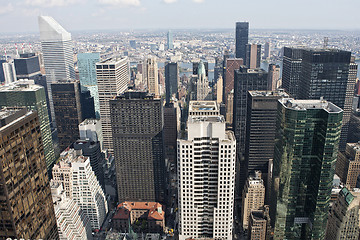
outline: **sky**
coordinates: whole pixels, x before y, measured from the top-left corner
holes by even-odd
[[[285,29],[360,30],[360,0],[239,0],[0,0],[0,33],[7,33],[38,32],[37,15],[50,15],[69,31],[94,30],[125,30],[148,29],[185,29],[204,28],[209,29],[228,28],[235,28],[235,21],[250,21],[250,28],[257,29]]]

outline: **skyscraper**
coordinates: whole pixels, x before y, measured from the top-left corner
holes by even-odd
[[[1,64],[3,65],[2,66],[4,75],[5,84],[8,84],[16,81],[17,80],[16,76],[16,72],[15,67],[13,62],[5,62]]]
[[[246,52],[245,63],[248,68],[251,69],[259,68],[260,67],[261,53],[261,45],[259,44],[247,44],[246,47]]]
[[[233,110],[233,128],[235,136],[237,140],[237,152],[238,160],[240,165],[240,169],[238,177],[239,182],[240,190],[242,189],[245,183],[246,177],[245,166],[245,161],[243,155],[245,151],[246,124],[248,100],[248,91],[253,90],[267,90],[267,79],[268,75],[266,71],[262,69],[249,69],[245,67],[240,67],[240,69],[235,71],[234,91]]]
[[[103,139],[101,125],[100,120],[90,119],[85,119],[79,126],[80,139],[85,140],[85,139],[89,139],[90,141],[99,142],[102,149],[103,149]]]
[[[199,62],[193,62],[193,75],[197,75],[199,70],[198,69],[201,63],[202,62],[203,66],[204,64],[205,70],[205,74],[207,78],[208,76],[208,72],[209,66],[208,62],[203,62],[205,61],[201,61]]]
[[[41,75],[40,68],[39,57],[34,54],[36,53],[28,53],[24,54],[20,54],[20,58],[18,58],[14,59],[14,63],[16,72],[17,79],[25,79],[25,78],[29,79],[33,79],[38,76]]]
[[[248,178],[244,187],[242,195],[242,206],[241,211],[242,223],[243,229],[248,229],[249,220],[250,214],[252,211],[259,210],[264,206],[265,200],[265,187],[264,182],[261,178],[261,172],[256,171],[253,175]]]
[[[338,106],[344,110],[343,119],[343,124],[339,148],[341,151],[345,150],[349,126],[353,96],[353,91],[356,79],[357,65],[351,62],[351,53],[349,52],[336,49],[304,49],[288,48],[284,47],[283,78],[282,82],[285,89],[292,97],[304,99],[316,99],[322,97]]]
[[[59,80],[75,79],[74,65],[73,60],[73,54],[72,45],[71,34],[65,30],[62,26],[51,17],[49,16],[39,16],[38,20],[40,32],[40,38],[45,68],[47,78],[48,91],[51,113],[53,121],[55,120],[54,108],[52,99],[51,90],[51,84]]]
[[[201,100],[205,100],[208,96],[210,92],[209,89],[209,83],[206,75],[205,66],[203,62],[201,61],[198,67],[197,77],[193,78],[196,82],[194,83],[196,90],[196,100],[201,101]]]
[[[78,139],[79,139],[79,124],[83,121],[83,117],[81,108],[81,104],[80,87],[79,81],[61,81],[51,84],[54,107],[55,118],[58,132],[60,151],[62,151],[68,147]]]
[[[233,104],[227,102],[227,97],[230,92],[230,91],[234,89],[234,74],[235,70],[238,70],[244,63],[245,62],[241,59],[233,59],[227,58],[229,59],[226,59],[225,76],[224,77],[224,93],[223,97],[225,104],[226,102],[226,106],[229,104]]]
[[[167,62],[165,65],[165,76],[166,96],[166,103],[170,103],[170,99],[172,98],[173,94],[176,94],[177,96],[179,81],[179,71],[178,64],[175,62]]]
[[[344,183],[347,188],[351,190],[356,187],[357,183],[357,179],[360,174],[360,143],[347,143],[346,149],[345,152],[339,152],[338,159],[336,163],[336,173],[340,178],[341,182]]]
[[[0,82],[1,84],[5,83],[5,79],[3,67],[3,63],[7,62],[5,61],[7,60],[1,60],[0,58]]]
[[[118,198],[119,202],[126,201],[155,201],[162,202],[164,199],[164,189],[165,185],[164,180],[164,165],[163,120],[163,105],[161,99],[145,92],[138,92],[128,91],[110,101],[111,118],[111,122],[113,137],[115,161],[118,192]]]
[[[170,50],[174,48],[173,43],[173,36],[171,30],[169,30],[167,34],[167,49],[168,49]]]
[[[347,188],[343,188],[338,195],[337,201],[333,205],[329,214],[328,223],[326,231],[326,240],[336,240],[340,239],[353,240],[358,240],[360,232],[359,229],[359,216],[360,196],[360,192],[350,192]]]
[[[242,58],[245,62],[246,54],[246,45],[248,44],[249,26],[249,22],[236,22],[236,26],[235,43],[235,54],[236,58]]]
[[[52,181],[51,180],[50,184],[52,196],[55,212],[58,228],[58,232],[60,236],[60,239],[78,239],[89,240],[93,239],[92,236],[91,227],[89,218],[84,211],[80,209],[77,203],[72,199],[66,196],[64,189],[61,183]]]
[[[314,99],[322,97],[328,101],[333,103],[344,110],[343,115],[343,125],[341,133],[339,148],[341,150],[345,150],[350,118],[352,111],[352,104],[355,81],[356,81],[356,68],[354,73],[350,74],[350,68],[351,52],[334,49],[316,50],[308,49],[303,51],[302,60],[302,69],[299,92],[299,97],[305,99]]]
[[[80,53],[77,55],[78,63],[79,76],[81,88],[82,93],[85,89],[89,90],[91,95],[94,99],[94,104],[95,108],[96,118],[100,118],[100,107],[98,89],[96,75],[96,63],[100,61],[100,53],[96,52],[98,53]]]
[[[164,109],[164,141],[165,153],[165,157],[171,161],[176,162],[177,131],[177,122],[181,120],[177,118],[177,110],[174,106],[174,103],[168,103],[170,104],[165,104]]]
[[[53,179],[54,181],[62,184],[64,188],[66,197],[73,199],[89,218],[92,230],[100,229],[106,217],[108,210],[107,202],[103,191],[100,186],[92,169],[89,158],[81,155],[81,150],[68,149],[61,153],[59,160],[53,169]]]
[[[268,71],[268,90],[273,91],[275,91],[276,90],[278,85],[279,85],[280,75],[280,66],[275,64],[269,64]]]
[[[279,101],[274,157],[274,163],[272,180],[271,203],[270,210],[275,239],[312,239],[320,240],[325,239],[326,220],[328,216],[329,204],[340,136],[343,110],[335,105],[324,100],[296,100],[289,98],[284,98]]]
[[[127,88],[130,81],[130,67],[129,62],[127,57],[119,59],[117,58],[113,58],[105,60],[96,64],[96,71],[98,87],[100,107],[100,113],[103,136],[104,149],[108,149],[110,153],[113,153],[113,146],[111,125],[110,112],[109,100],[115,96],[124,92]]]
[[[105,185],[103,164],[104,162],[104,156],[101,151],[100,144],[98,141],[93,141],[89,139],[80,139],[75,142],[74,141],[73,148],[76,150],[81,150],[84,157],[89,157],[90,163],[91,166],[100,185],[105,192]]]
[[[40,123],[40,129],[46,162],[48,173],[51,173],[51,169],[56,160],[54,150],[51,132],[47,106],[46,102],[45,91],[43,87],[34,84],[32,80],[28,81],[20,80],[8,85],[0,86],[0,108],[5,107],[25,107],[29,109],[27,110],[37,111]]]
[[[189,106],[188,133],[186,138],[182,139],[178,139],[178,155],[179,209],[180,213],[179,218],[179,240],[193,238],[232,239],[235,174],[236,144],[234,134],[230,131],[225,131],[225,120],[219,113],[218,107],[215,101],[192,101]]]
[[[266,42],[265,44],[264,51],[264,59],[267,60],[270,58],[270,54],[271,50],[270,46],[271,46],[270,42]]]
[[[223,80],[222,75],[219,75],[215,86],[216,86],[216,101],[219,105],[220,104],[223,102],[223,91],[224,89],[223,84]]]
[[[248,94],[247,104],[246,128],[245,151],[244,155],[245,159],[245,168],[240,170],[248,174],[247,176],[257,170],[260,170],[265,180],[268,172],[268,167],[269,159],[273,159],[275,139],[276,125],[278,103],[278,99],[289,97],[288,94],[282,91],[249,91]]]
[[[1,196],[0,203],[2,207],[0,217],[1,223],[0,239],[59,239],[49,183],[40,128],[40,120],[36,113],[25,109],[7,108],[3,108],[0,111],[0,154],[1,161],[0,168],[0,183]]]
[[[299,91],[300,81],[302,66],[302,49],[284,47],[283,65],[282,74],[282,86],[288,94],[292,97],[296,99],[299,97]]]
[[[260,210],[251,211],[249,218],[248,235],[248,239],[251,240],[266,240],[270,239],[271,235],[270,219],[269,214],[269,208],[270,207],[266,206]]]
[[[159,96],[159,92],[158,75],[158,68],[157,64],[156,59],[155,57],[151,57],[146,60],[145,69],[146,67],[147,90],[148,89],[149,94],[154,94],[155,96]]]

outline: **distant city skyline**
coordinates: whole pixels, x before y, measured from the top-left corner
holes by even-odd
[[[7,23],[0,26],[0,33],[29,32],[38,32],[37,15],[51,15],[69,31],[90,30],[141,29],[185,29],[189,28],[228,29],[235,28],[235,21],[250,21],[250,29],[306,29],[343,30],[360,29],[356,23],[360,21],[360,16],[350,9],[360,9],[360,1],[350,0],[340,2],[320,0],[316,1],[305,0],[295,6],[292,2],[283,0],[269,1],[246,2],[233,0],[227,0],[226,3],[214,0],[158,0],[154,1],[138,0],[18,0],[10,1],[0,0],[0,21]]]

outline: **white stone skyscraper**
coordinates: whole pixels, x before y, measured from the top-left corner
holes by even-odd
[[[40,38],[42,50],[45,69],[46,74],[46,78],[52,119],[55,119],[52,97],[51,92],[51,84],[59,80],[71,79],[75,79],[74,65],[73,58],[73,46],[71,36],[71,34],[65,30],[62,26],[51,17],[49,16],[39,16],[38,19],[40,34]]]
[[[52,197],[53,201],[60,239],[88,240],[92,240],[91,228],[90,221],[87,215],[80,209],[78,205],[73,199],[66,197],[65,192],[61,183],[52,180],[50,183]]]
[[[179,192],[179,208],[180,212],[179,221],[179,240],[191,238],[227,239],[228,240],[232,239],[234,195],[235,171],[236,141],[233,132],[225,130],[225,122],[224,117],[219,114],[219,109],[215,101],[191,101],[189,107],[188,130],[187,138],[183,139],[178,139],[178,170]]]
[[[53,181],[62,183],[65,191],[66,196],[74,200],[85,213],[89,217],[92,229],[99,229],[106,217],[108,210],[107,202],[103,191],[90,164],[89,158],[82,156],[81,150],[70,149],[61,153],[59,161],[53,168]]]
[[[129,61],[127,57],[123,58],[112,58],[96,63],[96,75],[98,87],[99,100],[100,106],[100,112],[101,124],[103,135],[103,149],[108,149],[110,153],[113,153],[113,145],[111,124],[109,100],[122,93],[126,90],[130,81],[130,68]]]
[[[3,69],[5,80],[5,84],[8,84],[16,81],[16,74],[15,67],[13,62],[5,62],[1,64]]]
[[[208,97],[209,93],[209,84],[208,80],[206,76],[206,71],[204,63],[202,61],[199,63],[198,72],[196,86],[197,91],[196,92],[196,100],[200,101],[204,100]]]

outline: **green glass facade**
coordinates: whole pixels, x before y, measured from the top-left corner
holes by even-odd
[[[277,130],[275,143],[273,176],[272,181],[271,218],[274,229],[274,239],[313,239],[319,240],[324,239],[333,179],[342,123],[343,110],[331,103],[323,100],[304,100],[284,99],[278,102]]]
[[[42,86],[36,85],[29,83],[22,83],[20,80],[19,83],[9,86],[5,85],[0,87],[0,108],[5,107],[26,107],[30,110],[35,110],[38,114],[40,122],[40,127],[41,135],[43,142],[46,162],[48,173],[51,173],[52,166],[53,166],[56,160],[54,150],[52,139],[49,119],[46,100],[45,91]]]

